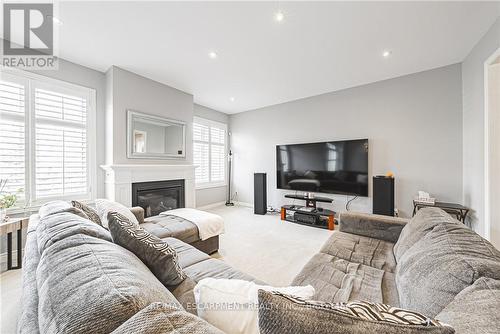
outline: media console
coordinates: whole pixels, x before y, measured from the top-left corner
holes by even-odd
[[[312,226],[332,230],[334,230],[335,222],[335,212],[331,210],[316,207],[316,202],[325,202],[330,203],[334,201],[330,198],[324,197],[316,197],[312,198],[302,195],[285,195],[286,198],[290,198],[304,200],[306,201],[306,206],[292,205],[283,205],[281,208],[281,220],[288,221],[300,224]]]

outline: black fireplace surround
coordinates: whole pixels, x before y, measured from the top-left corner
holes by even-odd
[[[185,208],[185,180],[169,180],[165,181],[141,182],[132,184],[132,205],[141,207],[144,209],[145,217],[155,216],[162,212],[178,208]]]

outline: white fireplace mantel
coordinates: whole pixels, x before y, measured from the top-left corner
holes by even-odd
[[[195,166],[191,165],[160,165],[138,164],[117,164],[115,165],[100,165],[105,172],[105,192],[108,199],[118,202],[128,207],[132,206],[132,183],[140,182],[163,181],[185,179],[185,206],[195,208]]]

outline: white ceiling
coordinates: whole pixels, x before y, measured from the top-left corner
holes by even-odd
[[[331,2],[167,2],[62,2],[59,6],[59,17],[63,24],[60,28],[60,57],[104,72],[113,64],[195,95],[195,102],[227,113],[235,113],[408,74],[459,62],[463,60],[500,14],[500,2],[483,3],[479,2],[365,2],[361,3]],[[282,23],[274,21],[274,14],[281,9],[285,16]],[[386,60],[381,54],[386,49],[392,50],[392,56]],[[212,60],[207,55],[212,50],[217,52],[219,58]]]

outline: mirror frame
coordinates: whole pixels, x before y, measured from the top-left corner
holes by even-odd
[[[166,118],[152,115],[128,109],[127,110],[127,158],[132,159],[185,159],[186,155],[186,122]],[[159,122],[165,122],[172,123],[177,125],[182,126],[182,134],[183,138],[182,145],[182,155],[175,154],[161,153],[139,153],[133,151],[133,118],[141,118]]]

